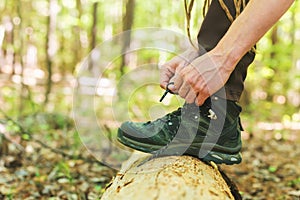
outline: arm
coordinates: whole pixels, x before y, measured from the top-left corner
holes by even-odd
[[[228,31],[215,48],[212,53],[220,57],[222,57],[224,65],[229,68],[229,70],[233,71],[234,67],[246,52],[250,50],[258,41],[279,19],[288,9],[295,0],[251,0],[248,4],[245,9],[239,17],[235,20],[231,26]]]
[[[194,102],[199,105],[202,105],[205,100],[224,86],[236,65],[242,57],[279,19],[288,9],[295,0],[251,0],[241,14],[233,23],[227,32],[214,49],[204,55],[197,58],[189,65],[176,72],[173,78],[175,85],[168,88],[177,93],[189,103],[193,103]]]

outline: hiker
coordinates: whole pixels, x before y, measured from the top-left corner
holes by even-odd
[[[123,144],[137,150],[158,155],[168,155],[185,154],[195,156],[205,161],[212,161],[218,164],[239,164],[242,160],[240,152],[242,146],[241,137],[242,128],[239,115],[242,109],[238,102],[243,91],[248,66],[253,62],[255,55],[255,44],[279,19],[288,9],[294,0],[205,0],[204,7],[205,16],[197,37],[198,43],[197,49],[190,48],[182,54],[173,58],[162,66],[161,70],[160,85],[168,92],[174,93],[185,99],[183,107],[156,120],[143,123],[139,122],[124,122],[118,130],[118,140]],[[189,19],[193,1],[191,0],[189,6],[185,0],[187,18]]]

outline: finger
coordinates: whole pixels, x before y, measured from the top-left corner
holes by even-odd
[[[181,77],[175,74],[175,76],[174,76],[170,79],[170,83],[172,82],[175,84],[169,85],[168,89],[170,89],[173,93],[178,94],[178,90],[182,84],[183,81]]]
[[[201,106],[210,95],[209,96],[209,91],[208,93],[206,88],[205,90],[201,90],[204,92],[198,93],[198,94],[195,100],[195,104],[199,106]]]
[[[198,106],[200,106],[204,103],[205,99],[204,100],[203,95],[198,94],[198,95],[195,100],[195,104]]]
[[[169,83],[169,78],[167,77],[162,77],[160,81],[160,87],[164,89],[168,89],[166,88],[168,83]]]
[[[197,94],[196,96],[196,93],[193,91],[195,90],[190,90],[186,96],[185,99],[186,102],[190,104],[195,102]]]
[[[187,95],[191,89],[189,85],[185,82],[183,82],[183,83],[179,89],[178,88],[178,92],[179,96],[185,99]]]
[[[168,84],[169,83],[173,81],[169,80],[176,74],[176,72],[181,70],[184,66],[180,59],[178,57],[174,57],[174,58],[167,62],[163,64],[161,68],[160,69],[160,86],[165,89],[168,89],[166,88]]]
[[[167,84],[169,83],[171,78],[174,76],[174,72],[173,72],[169,69],[167,68],[163,68],[165,69],[161,69],[160,76],[160,86],[165,89],[166,89]]]
[[[190,66],[188,66],[180,71],[179,74],[182,77],[183,81],[183,82],[180,88],[178,88],[178,94],[184,98],[186,97],[190,90],[197,91],[192,88],[192,87],[195,81],[197,81],[197,76],[196,76],[194,68],[189,65]]]
[[[172,79],[172,80],[174,83],[174,84],[173,88],[169,88],[173,91],[174,89],[174,92],[178,93],[180,88],[181,88],[183,83],[184,83],[184,79],[187,75],[188,74],[193,70],[192,68],[188,66],[183,66],[182,64],[182,66],[176,69],[176,71],[175,75]],[[184,88],[190,88],[188,87],[184,86],[186,87]]]

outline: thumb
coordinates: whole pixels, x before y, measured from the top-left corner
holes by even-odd
[[[178,91],[175,86],[175,82],[178,78],[177,75],[174,75],[170,80],[167,86],[168,88],[166,89],[169,89],[173,94],[177,94],[178,92]]]

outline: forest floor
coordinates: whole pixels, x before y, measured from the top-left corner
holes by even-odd
[[[49,136],[40,135],[39,139],[47,142],[53,149],[47,149],[35,141],[23,141],[18,143],[16,137],[10,141],[6,141],[7,147],[6,149],[2,147],[0,163],[0,199],[99,199],[105,188],[115,174],[115,171],[101,165],[93,160],[82,145],[77,145],[75,149],[67,146],[75,145],[73,141],[67,141],[75,138],[67,134],[65,130],[54,130]],[[269,200],[300,200],[300,139],[299,130],[289,131],[285,130],[277,131],[265,131],[261,130],[251,134],[243,132],[243,162],[239,165],[227,166],[221,165],[221,167],[227,174],[237,185],[245,200],[261,200],[265,199]],[[60,149],[72,155],[80,155],[86,158],[90,158],[89,161],[73,158],[65,157],[58,153],[53,152],[54,149]],[[52,137],[52,141],[48,139]]]
[[[282,130],[278,131],[270,130],[259,130],[258,128],[256,133],[250,134],[244,131],[243,148],[242,152],[243,158],[243,162],[236,166],[220,166],[236,184],[241,192],[244,200],[300,200],[300,135],[299,130]]]

